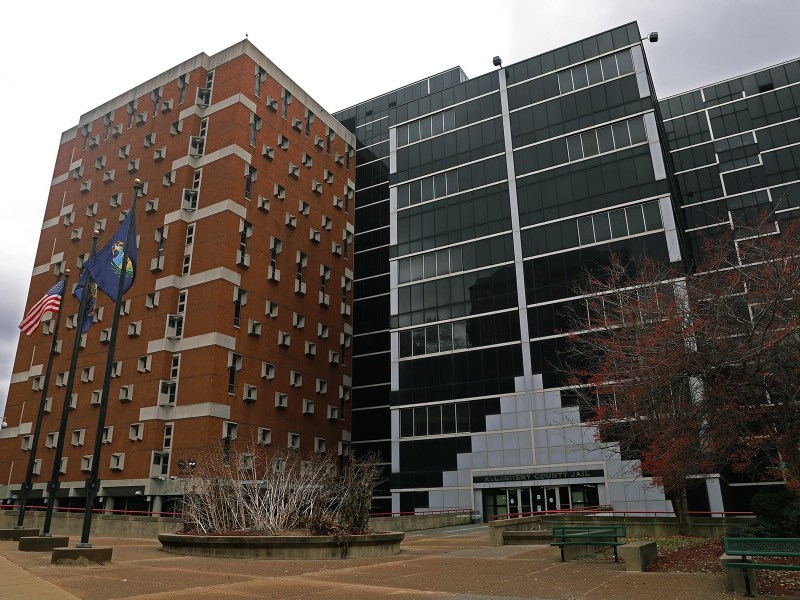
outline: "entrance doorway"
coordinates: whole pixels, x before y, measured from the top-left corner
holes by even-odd
[[[483,490],[483,511],[484,519],[488,521],[495,515],[529,514],[535,512],[562,510],[567,510],[589,506],[596,506],[598,502],[598,492],[596,484],[578,484],[574,485],[487,489]]]

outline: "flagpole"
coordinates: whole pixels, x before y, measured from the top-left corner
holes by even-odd
[[[89,294],[89,285],[84,289],[80,299],[76,329],[76,334],[74,340],[63,405],[59,430],[51,476],[47,484],[48,497],[44,523],[39,537],[51,537],[50,530],[57,491],[59,487],[60,466],[66,434],[75,373],[85,317],[86,306]],[[91,256],[95,255],[99,232],[95,230],[93,236]]]
[[[29,495],[32,486],[33,473],[45,409],[47,393],[49,386],[54,358],[58,342],[58,337],[63,309],[63,303],[70,272],[67,268],[64,278],[64,288],[62,289],[59,309],[57,313],[55,327],[48,360],[34,433],[25,479],[22,485],[20,505],[17,523],[14,529],[22,529]],[[62,280],[59,275],[58,281]]]
[[[102,448],[102,439],[105,427],[105,423],[111,379],[111,375],[114,364],[116,340],[117,335],[129,253],[130,243],[137,243],[132,238],[132,228],[129,224],[126,233],[126,237],[122,253],[122,259],[109,344],[95,438],[90,477],[86,483],[86,502],[81,540],[75,548],[91,548],[89,541],[95,498],[99,489],[99,465]],[[132,204],[130,211],[132,221],[135,220],[135,211],[138,198],[142,190],[142,182],[137,178],[134,183],[134,188]]]

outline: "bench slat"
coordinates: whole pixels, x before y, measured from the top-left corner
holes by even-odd
[[[750,563],[746,562],[736,563],[732,562],[726,564],[726,567],[733,568],[755,569],[774,570],[783,570],[800,571],[800,565],[790,565],[771,563]]]

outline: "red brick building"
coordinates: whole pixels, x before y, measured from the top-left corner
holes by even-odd
[[[138,262],[136,281],[126,297],[120,324],[100,468],[100,495],[106,507],[161,510],[180,491],[174,477],[202,448],[227,436],[309,452],[349,452],[349,411],[355,157],[355,137],[246,40],[215,55],[200,54],[82,116],[78,125],[62,134],[26,305],[31,306],[54,282],[54,275],[71,268],[70,291],[90,250],[93,230],[99,229],[99,247],[109,240],[132,201],[135,178],[144,183],[137,208]],[[80,352],[61,468],[60,505],[82,505],[92,452],[114,304],[101,293],[95,323],[86,335]],[[19,342],[5,415],[8,425],[0,435],[0,500],[13,501],[24,478],[55,319]],[[50,476],[79,304],[70,293],[62,305],[61,352],[55,360],[38,452],[33,497],[41,497]]]

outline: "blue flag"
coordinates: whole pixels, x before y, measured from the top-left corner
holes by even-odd
[[[86,261],[84,267],[89,273],[99,288],[109,296],[112,300],[116,301],[119,287],[119,278],[124,275],[125,279],[122,294],[125,294],[134,282],[137,258],[135,222],[133,211],[129,210],[124,220],[106,245],[93,257]],[[124,267],[122,263],[126,240],[130,239],[130,245],[127,250],[127,260]]]
[[[84,269],[73,294],[80,300],[82,297],[83,291],[87,286],[88,281],[89,296],[86,303],[84,319],[82,326],[81,333],[87,332],[93,324],[97,303],[97,294],[98,286],[90,277],[88,271]]]

